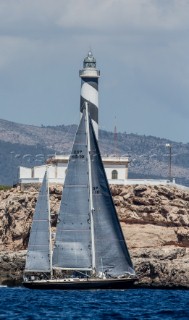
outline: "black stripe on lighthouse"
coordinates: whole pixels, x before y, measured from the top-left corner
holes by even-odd
[[[83,113],[83,109],[85,105],[85,102],[88,102],[89,113],[92,120],[96,122],[98,125],[98,109],[96,105],[92,104],[89,100],[85,99],[81,96],[80,99],[80,112]]]
[[[88,102],[89,110],[90,115],[92,120],[95,122],[97,127],[98,127],[98,78],[94,78],[86,77],[87,78],[82,78],[81,88],[80,107],[80,111],[82,114],[83,110],[84,104],[86,102]]]

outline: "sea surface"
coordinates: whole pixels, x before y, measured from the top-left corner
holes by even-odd
[[[177,290],[154,290],[150,289],[118,290],[73,291],[64,291],[52,290],[48,291],[40,290],[31,290],[20,287],[14,288],[0,287],[0,319],[18,320],[69,319],[127,319],[131,320],[152,319],[189,319],[189,291]]]

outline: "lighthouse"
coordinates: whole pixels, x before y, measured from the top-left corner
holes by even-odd
[[[100,76],[100,71],[96,69],[96,60],[93,55],[91,51],[89,51],[87,56],[83,62],[83,69],[79,71],[79,75],[81,79],[80,111],[80,113],[82,114],[87,102],[90,114],[95,132],[96,137],[98,140],[98,79]],[[64,183],[66,175],[67,167],[70,156],[66,155],[55,155],[47,160],[46,164],[30,168],[19,166],[19,182],[21,186],[30,183],[34,184],[41,182],[46,170],[47,163],[48,165],[50,174],[49,181],[54,184],[60,184]],[[122,157],[104,156],[102,159],[105,169],[108,181],[112,184],[125,184],[125,180],[128,180],[128,167],[129,161],[128,157]]]
[[[86,102],[87,102],[89,107],[89,111],[92,121],[97,140],[98,138],[98,79],[100,76],[100,71],[96,69],[96,60],[93,55],[91,51],[89,51],[87,57],[84,59],[83,64],[83,69],[79,71],[79,75],[81,79],[81,85],[80,106],[80,112],[82,116],[82,114],[85,103]]]

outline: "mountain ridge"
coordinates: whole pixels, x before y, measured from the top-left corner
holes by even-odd
[[[189,154],[189,143],[175,142],[168,139],[131,133],[121,132],[115,133],[103,130],[99,130],[99,144],[102,155],[128,156],[130,160],[129,173],[129,178],[168,178],[169,170],[169,150],[165,146],[168,142],[172,147],[171,163],[172,169],[172,176],[176,178],[177,182],[185,185],[189,185],[189,168],[188,164]],[[0,154],[1,158],[0,173],[0,183],[7,184],[12,184],[13,178],[10,177],[19,165],[30,166],[44,163],[48,156],[56,153],[69,155],[77,127],[75,124],[69,125],[47,126],[39,126],[15,123],[16,122],[0,119],[0,143],[1,149]],[[5,176],[5,163],[6,169],[10,173]],[[39,154],[43,155],[39,160]],[[26,162],[26,155],[29,155]]]

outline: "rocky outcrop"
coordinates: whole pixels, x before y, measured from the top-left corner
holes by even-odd
[[[30,228],[35,207],[38,195],[38,192],[35,188],[31,188],[26,190],[22,190],[18,187],[10,190],[2,191],[0,193],[0,251],[12,251],[23,250],[27,248],[29,233]],[[59,208],[62,191],[62,187],[55,187],[51,186],[50,189],[50,201],[51,209],[52,227],[56,226],[57,213]]]
[[[189,235],[188,231],[189,223],[189,191],[186,189],[181,189],[175,186],[140,186],[112,187],[112,192],[121,224],[132,258],[137,273],[139,277],[139,285],[159,287],[161,286],[180,287],[189,287]]]
[[[0,254],[0,284],[12,286],[16,285],[20,285],[22,281],[22,276],[25,264],[26,249],[21,251],[12,252],[8,251],[2,251]]]
[[[188,231],[189,221],[189,191],[172,185],[153,186],[141,185],[133,186],[112,186],[111,189],[115,204],[121,224],[129,249],[139,280],[137,285],[159,287],[169,286],[178,287],[189,287],[189,235]],[[14,284],[20,282],[24,264],[26,251],[31,223],[34,210],[38,194],[35,188],[22,190],[18,187],[7,191],[1,191],[0,198],[0,283],[9,283]],[[52,229],[55,230],[62,189],[58,186],[50,186],[50,199],[52,223]]]

